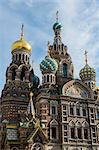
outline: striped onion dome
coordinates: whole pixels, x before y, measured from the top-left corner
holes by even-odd
[[[82,81],[83,79],[83,81],[86,80],[95,80],[96,76],[96,72],[94,68],[91,68],[87,63],[84,68],[81,69],[79,75]]]
[[[58,69],[58,65],[55,59],[50,58],[52,57],[46,56],[44,60],[42,61],[40,65],[40,70],[41,68],[42,73],[56,73],[57,69]]]
[[[59,22],[55,22],[57,23],[54,23],[53,28],[53,30],[60,29],[61,29],[62,26],[61,25]]]

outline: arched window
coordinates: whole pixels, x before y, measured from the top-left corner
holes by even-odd
[[[26,56],[26,62],[27,60],[27,54]]]
[[[50,123],[50,137],[53,141],[54,140],[58,139],[58,124],[56,120],[52,120]]]
[[[52,75],[50,76],[51,82],[52,84]]]
[[[47,82],[49,82],[49,75],[47,75]]]
[[[70,123],[70,130],[71,138],[75,139],[75,125],[73,121]]]
[[[16,76],[16,71],[15,67],[12,71],[12,80],[15,80]]]
[[[16,53],[16,59],[17,61],[17,57],[18,57]]]
[[[87,122],[86,121],[83,125],[84,137],[84,139],[88,139],[88,130],[89,126]]]
[[[67,77],[67,64],[65,62],[63,65],[63,76],[66,77]]]
[[[77,127],[77,137],[78,139],[82,139],[82,127],[80,123],[78,121],[76,125]]]
[[[80,105],[78,103],[76,106],[76,115],[80,116]]]
[[[46,81],[46,76],[44,76],[44,84]]]
[[[19,62],[21,59],[21,54],[19,54]]]
[[[24,53],[23,55],[23,58],[22,58],[24,62]]]
[[[25,70],[26,69],[22,68],[21,75],[21,77],[20,77],[22,81],[25,79]]]

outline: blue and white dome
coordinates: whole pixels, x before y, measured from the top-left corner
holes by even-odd
[[[40,70],[41,68],[42,73],[56,73],[57,69],[58,69],[58,65],[55,59],[49,58],[51,57],[46,56],[44,60],[42,61],[40,65]]]

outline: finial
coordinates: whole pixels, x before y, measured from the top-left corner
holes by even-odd
[[[23,32],[24,24],[22,24],[21,31],[21,39],[24,35],[24,30]]]
[[[88,53],[85,49],[85,61],[87,65],[88,60],[87,55]]]
[[[49,45],[50,47],[50,43],[49,40],[47,46],[48,44],[48,55],[50,58],[50,50]]]
[[[57,11],[56,14],[56,22],[58,22],[58,17],[59,11]]]

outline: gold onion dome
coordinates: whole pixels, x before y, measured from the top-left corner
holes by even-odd
[[[87,63],[87,51],[85,51],[85,58],[86,66],[85,64],[84,68],[81,69],[79,75],[82,81],[83,79],[83,81],[86,80],[95,80],[96,76],[96,72],[94,68],[90,67]]]
[[[22,24],[22,29],[20,30],[22,30],[20,39],[16,41],[12,44],[12,52],[16,51],[17,50],[24,50],[22,49],[26,50],[26,52],[30,53],[32,49],[30,44],[24,39],[23,32],[23,26]]]

